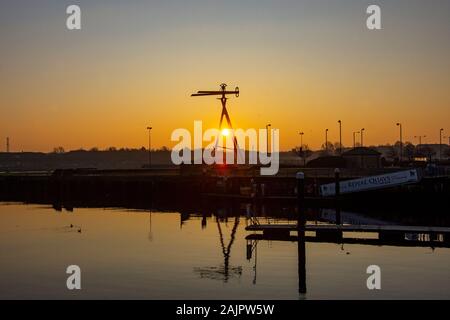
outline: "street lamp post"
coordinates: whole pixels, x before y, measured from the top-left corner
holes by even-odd
[[[365,128],[363,128],[360,130],[361,136],[361,146],[362,148],[364,144],[363,143],[363,134],[365,130]]]
[[[342,152],[342,121],[340,120],[338,120],[339,126],[339,153],[341,156]]]
[[[403,155],[403,139],[402,124],[400,123],[395,124],[399,127],[400,139],[400,162],[402,161]]]
[[[306,162],[305,153],[303,149],[303,138],[304,132],[299,132],[300,138],[300,147],[301,157],[303,158],[304,166]]]
[[[423,135],[418,136],[414,136],[414,138],[418,138],[419,142],[419,145],[423,144],[422,143],[422,138],[425,138],[427,136],[425,135]]]
[[[267,124],[266,127],[266,142],[267,150],[267,154],[269,154],[269,127],[271,127],[271,124]]]
[[[355,135],[360,133],[358,132],[360,131],[355,131],[357,132],[353,132],[353,148],[356,148],[356,140]]]
[[[326,129],[325,132],[325,151],[328,152],[328,133],[329,129]]]
[[[442,158],[442,134],[444,129],[442,128],[441,127],[439,134],[439,159],[441,162]]]
[[[148,133],[149,133],[149,137],[147,138],[149,138],[148,143],[149,144],[148,149],[148,159],[149,163],[148,164],[150,169],[152,164],[151,153],[151,133],[152,127],[148,126],[150,127],[147,127]]]

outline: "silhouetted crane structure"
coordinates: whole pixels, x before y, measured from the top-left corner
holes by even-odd
[[[220,84],[221,90],[215,91],[199,91],[191,95],[192,97],[201,96],[222,96],[218,98],[221,102],[222,106],[222,110],[219,125],[219,132],[222,133],[222,124],[225,116],[229,129],[233,129],[230,117],[226,107],[226,103],[228,98],[225,96],[233,94],[237,97],[239,97],[239,87],[236,87],[234,91],[227,91],[226,89],[227,85],[224,83]],[[237,160],[238,153],[238,144],[236,138],[233,133],[234,155],[234,159]],[[212,154],[215,155],[219,139],[219,135],[216,140],[214,148]],[[225,157],[226,151],[224,153],[224,159],[227,157]],[[227,148],[221,147],[225,150]]]

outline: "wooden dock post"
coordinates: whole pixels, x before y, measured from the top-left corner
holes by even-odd
[[[302,172],[297,172],[296,176],[297,184],[297,208],[298,212],[297,217],[297,224],[298,232],[302,231],[300,229],[304,230],[304,228],[306,221],[305,213],[303,209],[304,209],[305,195],[305,174]]]
[[[252,242],[251,240],[247,240],[246,247],[246,258],[249,262],[250,261],[252,257],[252,253],[253,247]]]
[[[305,176],[303,172],[298,172],[296,175],[297,182],[298,218],[297,228],[298,240],[297,242],[298,246],[298,290],[300,294],[306,293],[306,260],[305,233],[305,229],[306,219],[304,210],[305,186]]]

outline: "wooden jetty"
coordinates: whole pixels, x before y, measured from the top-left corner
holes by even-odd
[[[309,224],[299,228],[302,230],[307,231],[331,231],[354,232],[385,232],[383,231],[392,232],[417,233],[450,233],[450,228],[444,227],[411,226],[391,225],[339,225],[317,224]],[[298,231],[299,227],[295,224],[254,224],[246,227],[246,230],[251,231],[262,231],[275,230],[294,231]]]
[[[333,239],[314,236],[306,236],[300,237],[296,235],[290,235],[286,237],[269,236],[262,234],[250,234],[246,236],[246,240],[255,242],[264,240],[273,241],[281,241],[296,242],[301,241],[305,242],[320,243],[349,244],[355,244],[373,246],[385,246],[408,247],[420,247],[443,248],[450,248],[450,242],[446,242],[436,239],[423,237],[415,239],[400,240],[390,239],[360,238],[350,238],[346,237]]]
[[[253,224],[246,227],[246,231],[263,232],[261,239],[265,238],[268,239],[287,239],[291,238],[291,232],[315,232],[318,240],[336,241],[344,239],[343,233],[377,233],[379,238],[374,240],[395,241],[407,241],[406,235],[411,234],[416,235],[424,241],[439,241],[445,243],[450,242],[450,228],[446,227],[413,226],[391,225],[346,225],[308,224],[300,227],[296,224]]]

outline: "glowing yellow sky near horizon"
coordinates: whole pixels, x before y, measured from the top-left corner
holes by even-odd
[[[277,6],[265,0],[256,10],[252,1],[244,5],[238,13],[218,17],[213,14],[219,4],[212,4],[198,14],[184,15],[167,4],[119,4],[115,2],[82,6],[84,20],[83,29],[77,33],[64,30],[64,7],[49,4],[30,13],[22,8],[10,8],[16,15],[16,20],[7,19],[5,9],[0,16],[3,26],[0,33],[5,43],[0,76],[0,138],[11,137],[12,151],[50,151],[58,145],[67,149],[147,146],[147,126],[151,124],[153,147],[174,146],[170,139],[171,132],[179,127],[193,130],[193,120],[202,120],[204,129],[217,127],[221,109],[220,102],[212,97],[189,97],[198,90],[219,90],[219,83],[226,82],[232,89],[239,85],[242,95],[228,100],[228,109],[235,128],[264,128],[267,123],[280,130],[280,148],[286,151],[299,144],[299,131],[304,131],[304,142],[314,149],[319,148],[325,138],[325,129],[329,128],[329,141],[338,142],[338,119],[343,121],[343,141],[345,145],[352,145],[352,132],[365,127],[365,145],[393,143],[399,138],[396,122],[403,122],[405,140],[416,142],[414,135],[427,135],[425,142],[438,142],[440,127],[450,136],[450,29],[447,14],[448,3],[440,1],[434,6],[423,7],[416,2],[399,1],[399,4],[413,3],[413,7],[387,3],[383,8],[383,31],[368,31],[365,27],[364,3],[342,1],[342,5],[308,1],[297,5],[289,1]],[[31,14],[31,20],[20,20],[27,14]],[[0,151],[5,149],[2,141]]]

